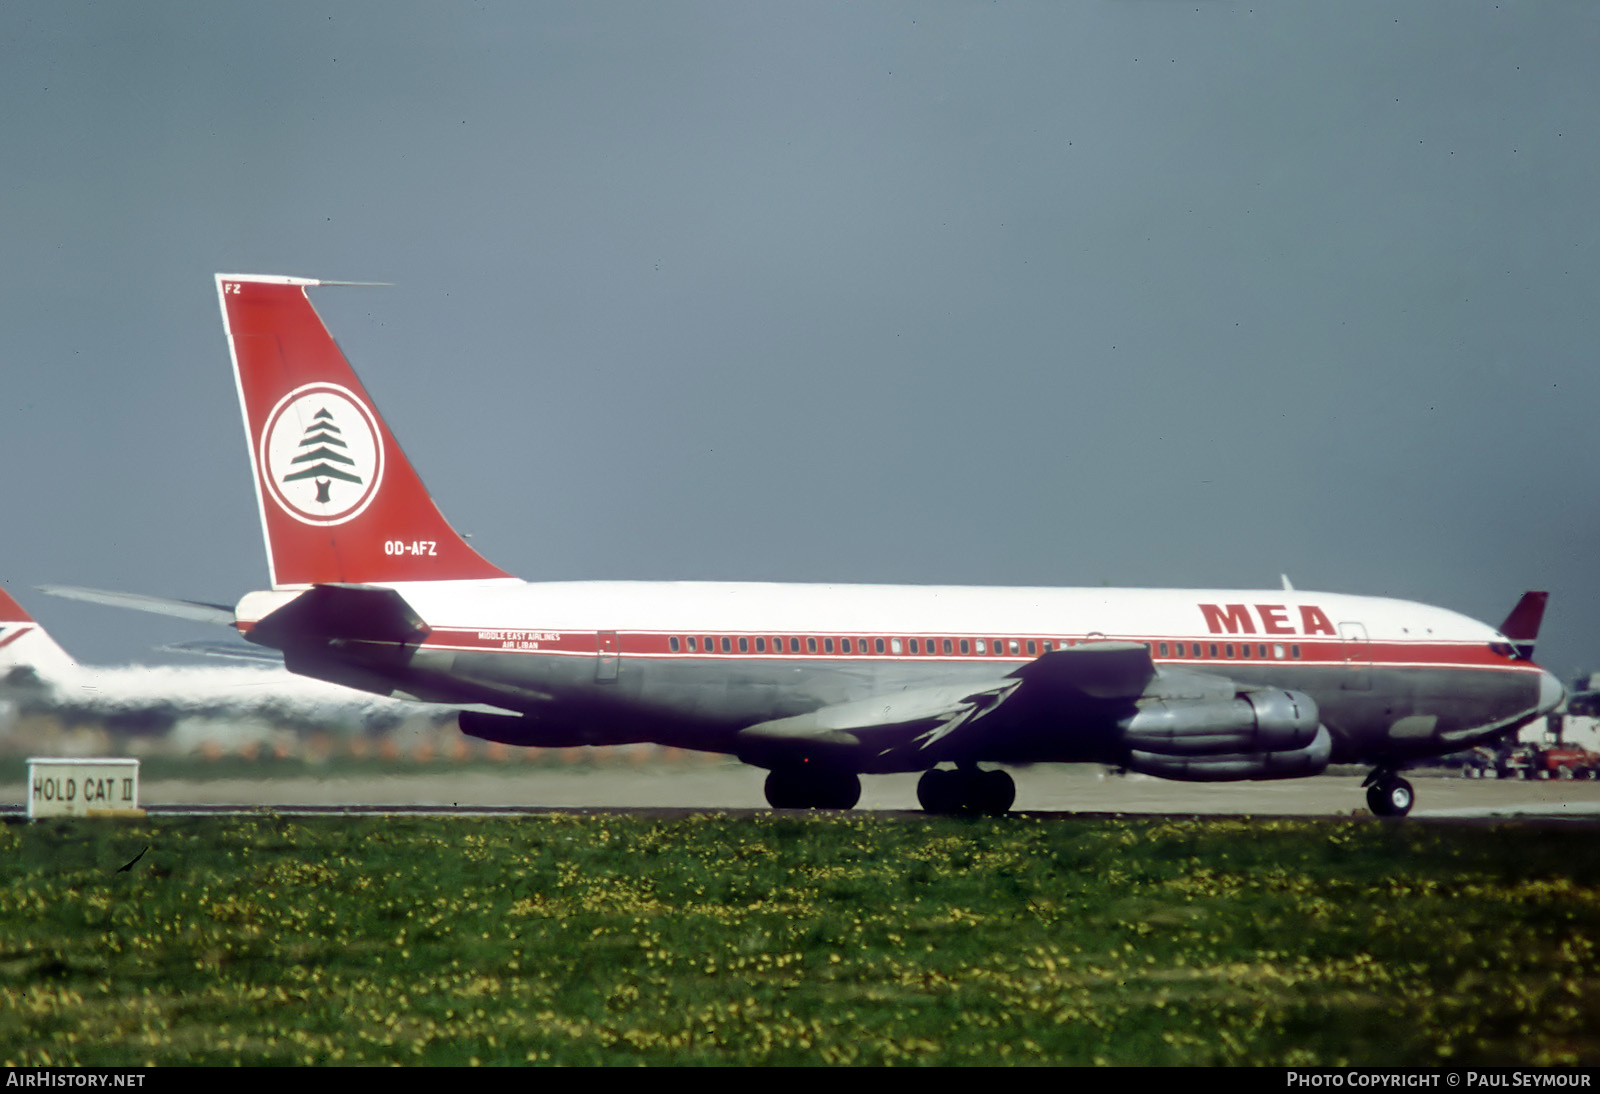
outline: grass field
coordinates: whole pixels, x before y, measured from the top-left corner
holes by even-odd
[[[1600,1063],[1600,862],[1588,827],[1321,820],[893,820],[851,815],[705,815],[679,819],[550,815],[515,819],[219,818],[21,823],[0,827],[0,1057],[7,1065],[186,1063],[601,1063],[700,1064],[989,1063],[1317,1064]]]

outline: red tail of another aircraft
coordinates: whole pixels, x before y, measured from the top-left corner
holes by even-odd
[[[283,277],[218,274],[216,279],[243,412],[273,585],[279,588],[325,583],[380,583],[439,580],[503,579],[510,576],[481,557],[446,522],[308,299],[307,288],[332,282]]]
[[[15,665],[27,665],[39,669],[60,669],[73,666],[75,662],[37,623],[25,609],[0,587],[0,676]]]

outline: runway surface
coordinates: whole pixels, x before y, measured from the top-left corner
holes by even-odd
[[[220,813],[228,805],[245,812],[269,808],[333,813],[349,807],[364,812],[473,812],[597,809],[703,809],[764,810],[763,771],[735,764],[716,764],[695,768],[524,768],[501,771],[435,769],[414,774],[248,779],[144,780],[140,803],[154,812],[177,812],[189,806]],[[1367,812],[1361,775],[1331,775],[1283,781],[1206,784],[1172,782],[1141,776],[1111,776],[1089,765],[1041,765],[1012,771],[1018,788],[1015,810],[1040,813],[1344,816]],[[1600,782],[1462,779],[1412,772],[1418,802],[1411,817],[1492,817],[1566,818],[1600,823]],[[865,777],[859,811],[915,811],[917,774]],[[0,784],[0,812],[14,815],[25,810],[26,790],[21,783]]]

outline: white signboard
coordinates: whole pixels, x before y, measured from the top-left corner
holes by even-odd
[[[28,763],[28,819],[53,816],[86,816],[103,813],[125,813],[138,810],[138,785],[139,763],[137,759],[109,758],[29,758]]]

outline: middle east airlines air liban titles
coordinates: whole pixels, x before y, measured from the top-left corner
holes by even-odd
[[[478,637],[481,642],[499,643],[502,649],[539,649],[541,643],[560,642],[560,633],[541,631],[478,631]]]

